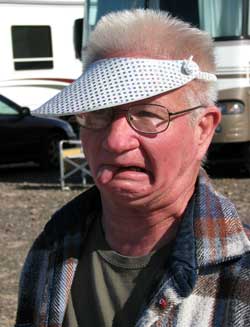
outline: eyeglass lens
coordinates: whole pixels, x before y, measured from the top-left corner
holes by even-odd
[[[151,133],[158,133],[164,130],[168,127],[169,121],[169,114],[166,108],[156,105],[138,105],[130,108],[128,114],[129,121],[133,128],[140,132]]]
[[[169,114],[166,108],[158,105],[144,105],[136,105],[129,108],[127,112],[127,117],[128,121],[132,128],[140,132],[149,133],[158,133],[165,130],[168,126],[169,122]],[[111,123],[113,119],[114,113],[112,109],[104,109],[96,111],[81,114],[77,116],[77,120],[80,125],[87,128],[94,129],[99,129],[107,127]]]
[[[92,129],[100,129],[106,127],[111,123],[113,118],[113,114],[112,110],[108,109],[105,109],[101,110],[84,113],[76,116],[77,122],[78,122],[80,126]]]

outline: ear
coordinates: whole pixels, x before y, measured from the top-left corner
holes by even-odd
[[[197,156],[198,154],[198,160],[202,160],[202,159],[205,155],[211,142],[216,128],[221,120],[221,114],[219,109],[215,106],[211,107],[209,107],[205,109],[201,116],[198,118],[196,126],[196,133],[198,149]]]

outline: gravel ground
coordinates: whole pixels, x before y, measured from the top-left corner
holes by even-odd
[[[21,167],[9,169],[0,169],[0,240],[1,256],[0,279],[1,294],[0,295],[0,319],[2,327],[8,327],[13,326],[16,310],[18,281],[21,268],[26,254],[34,239],[54,211],[82,191],[82,187],[76,184],[76,180],[72,181],[72,187],[70,191],[60,191],[58,172],[44,172],[36,167]],[[250,222],[248,215],[250,207],[250,178],[234,169],[226,171],[224,169],[221,171],[210,171],[210,175],[218,190],[233,200],[244,222]]]

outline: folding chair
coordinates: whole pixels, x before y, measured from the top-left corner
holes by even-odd
[[[88,164],[85,157],[80,141],[73,141],[63,140],[59,142],[60,164],[60,182],[62,191],[69,188],[65,186],[66,179],[80,171],[81,175],[82,185],[87,187],[88,185],[86,177],[89,176],[91,177],[91,174],[87,166]],[[69,145],[73,145],[75,147],[69,147]]]

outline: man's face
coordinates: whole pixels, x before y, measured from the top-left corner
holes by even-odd
[[[169,204],[172,202],[194,184],[197,174],[199,166],[198,151],[198,144],[195,127],[190,124],[190,114],[185,114],[174,118],[171,122],[167,130],[161,133],[153,135],[142,134],[137,132],[131,128],[126,119],[126,109],[130,105],[125,105],[116,108],[117,113],[113,121],[110,126],[99,130],[94,130],[81,128],[81,138],[84,150],[86,156],[95,182],[103,197],[109,197],[129,203],[144,205],[146,204],[155,207]],[[164,95],[158,96],[153,99],[140,101],[142,103],[160,104],[166,107],[172,112],[182,110],[188,107],[185,101],[185,93],[183,89],[179,89]]]

